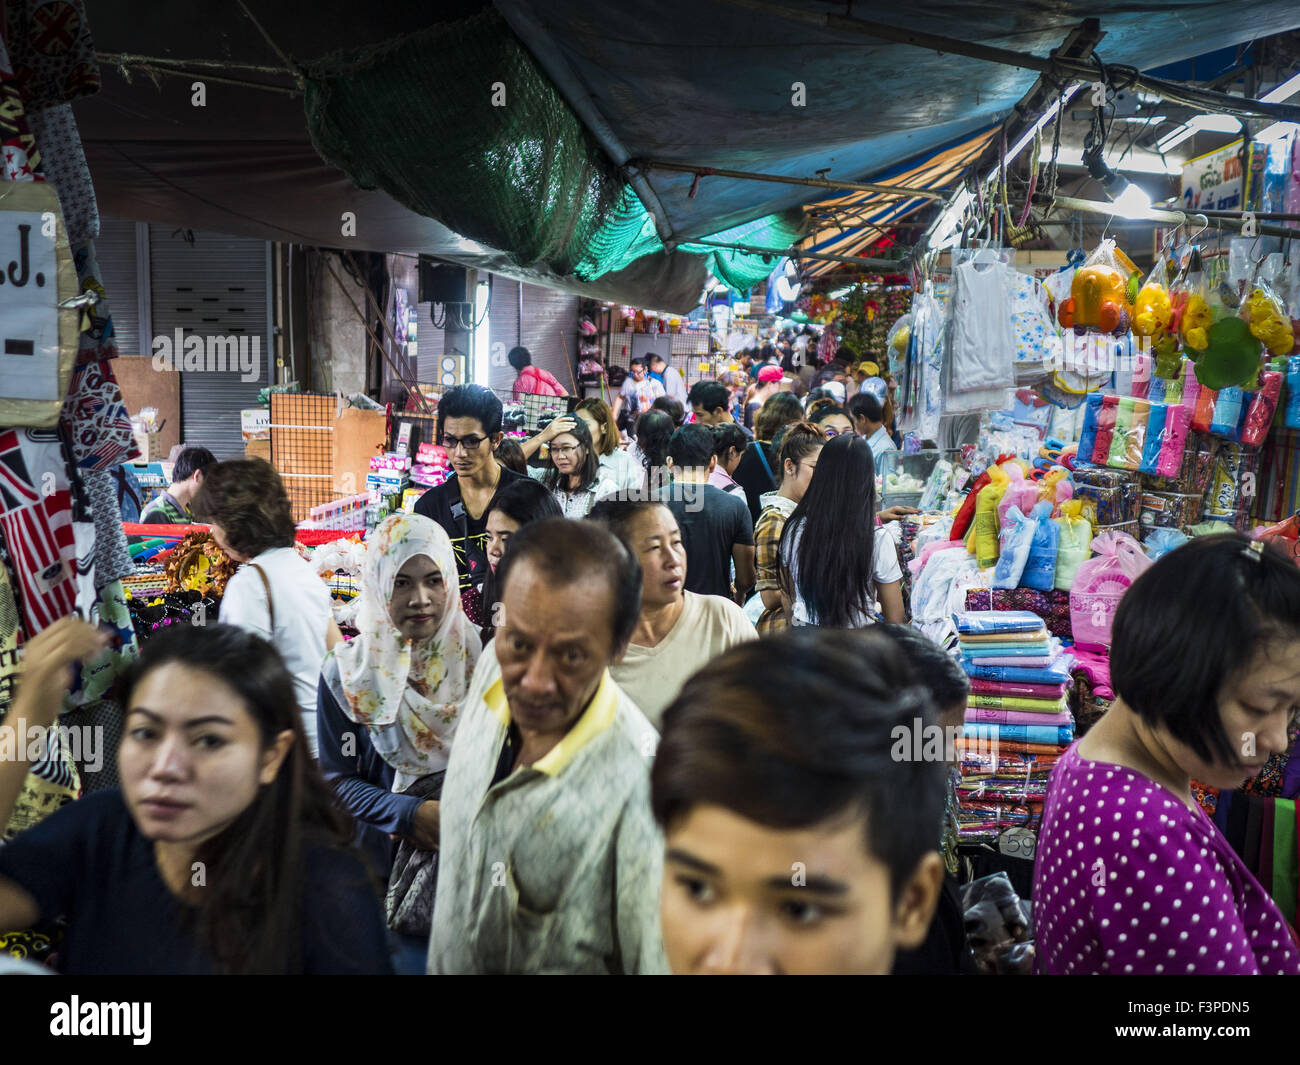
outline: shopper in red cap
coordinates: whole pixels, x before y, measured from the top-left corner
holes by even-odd
[[[752,429],[755,416],[769,397],[779,391],[783,390],[784,376],[779,365],[768,365],[761,368],[758,374],[758,384],[745,406],[745,427]]]

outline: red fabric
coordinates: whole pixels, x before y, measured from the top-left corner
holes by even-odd
[[[518,402],[523,394],[532,394],[555,397],[568,396],[567,392],[561,384],[553,375],[541,368],[530,365],[520,372],[514,386],[514,398]]]
[[[315,546],[341,539],[364,539],[364,529],[344,530],[323,530],[298,530],[295,534],[296,541],[306,546]]]
[[[0,529],[14,564],[14,570],[27,637],[33,636],[60,618],[73,613],[76,603],[76,552],[72,521],[72,499],[69,491],[61,490],[42,497],[32,504],[11,510],[0,516]]]
[[[202,524],[153,524],[127,523],[123,522],[122,528],[125,535],[132,536],[171,538],[179,539],[192,532],[204,532],[209,530],[209,526]]]
[[[974,516],[976,507],[977,497],[980,490],[991,482],[991,478],[986,471],[976,479],[960,509],[955,516],[949,538],[953,541],[959,541],[964,540]]]

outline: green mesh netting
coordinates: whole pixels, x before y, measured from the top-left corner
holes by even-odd
[[[707,245],[686,243],[679,246],[681,250],[709,255],[709,267],[715,276],[733,290],[745,291],[769,275],[776,263],[778,256],[746,252],[736,249],[718,249]],[[703,238],[711,241],[777,249],[785,249],[793,246],[802,234],[803,224],[801,212],[793,211],[770,215]]]
[[[365,189],[380,189],[417,213],[436,219],[457,233],[505,252],[521,267],[544,267],[560,276],[590,282],[664,249],[653,218],[500,16],[491,8],[467,19],[431,27],[365,51],[329,56],[308,66],[304,95],[308,127],[318,153]],[[714,274],[733,289],[746,290],[770,273],[775,257],[685,243],[680,250],[706,257]],[[703,238],[784,249],[800,235],[798,211],[767,217]]]
[[[521,265],[544,264],[563,276],[588,257],[597,232],[625,201],[625,183],[496,11],[489,9],[469,19],[431,27],[365,52],[331,56],[311,64],[305,86],[305,112],[316,151],[366,189],[381,189],[418,213],[437,219],[458,233],[508,252]]]
[[[619,206],[608,215],[605,222],[593,235],[583,258],[575,267],[574,275],[583,280],[593,280],[609,272],[620,270],[642,256],[662,251],[664,247],[657,233],[653,216],[646,210],[630,185],[625,185]]]

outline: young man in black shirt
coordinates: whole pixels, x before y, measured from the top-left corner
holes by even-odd
[[[687,557],[685,590],[706,595],[733,597],[730,564],[735,561],[735,596],[741,603],[755,582],[755,557],[752,522],[744,499],[708,484],[708,477],[716,465],[712,432],[705,426],[691,424],[676,430],[669,442],[668,462],[673,474],[673,484],[662,491],[661,497],[675,517],[681,531]]]
[[[447,390],[438,403],[438,441],[449,453],[454,473],[444,484],[426,491],[417,502],[413,511],[432,519],[444,528],[452,543],[458,568],[463,605],[472,623],[480,626],[481,585],[489,569],[486,557],[486,515],[500,491],[513,481],[527,479],[500,465],[493,453],[502,441],[502,403],[490,389],[479,385],[462,385]]]

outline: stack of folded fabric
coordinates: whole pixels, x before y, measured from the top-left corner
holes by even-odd
[[[1074,739],[1074,723],[1067,701],[1072,659],[1049,633],[1042,618],[1029,611],[970,611],[954,615],[964,668],[971,679],[957,781],[957,817],[959,838],[963,841],[992,841],[1005,827],[1036,827],[1041,818],[1048,777],[1058,758]]]

